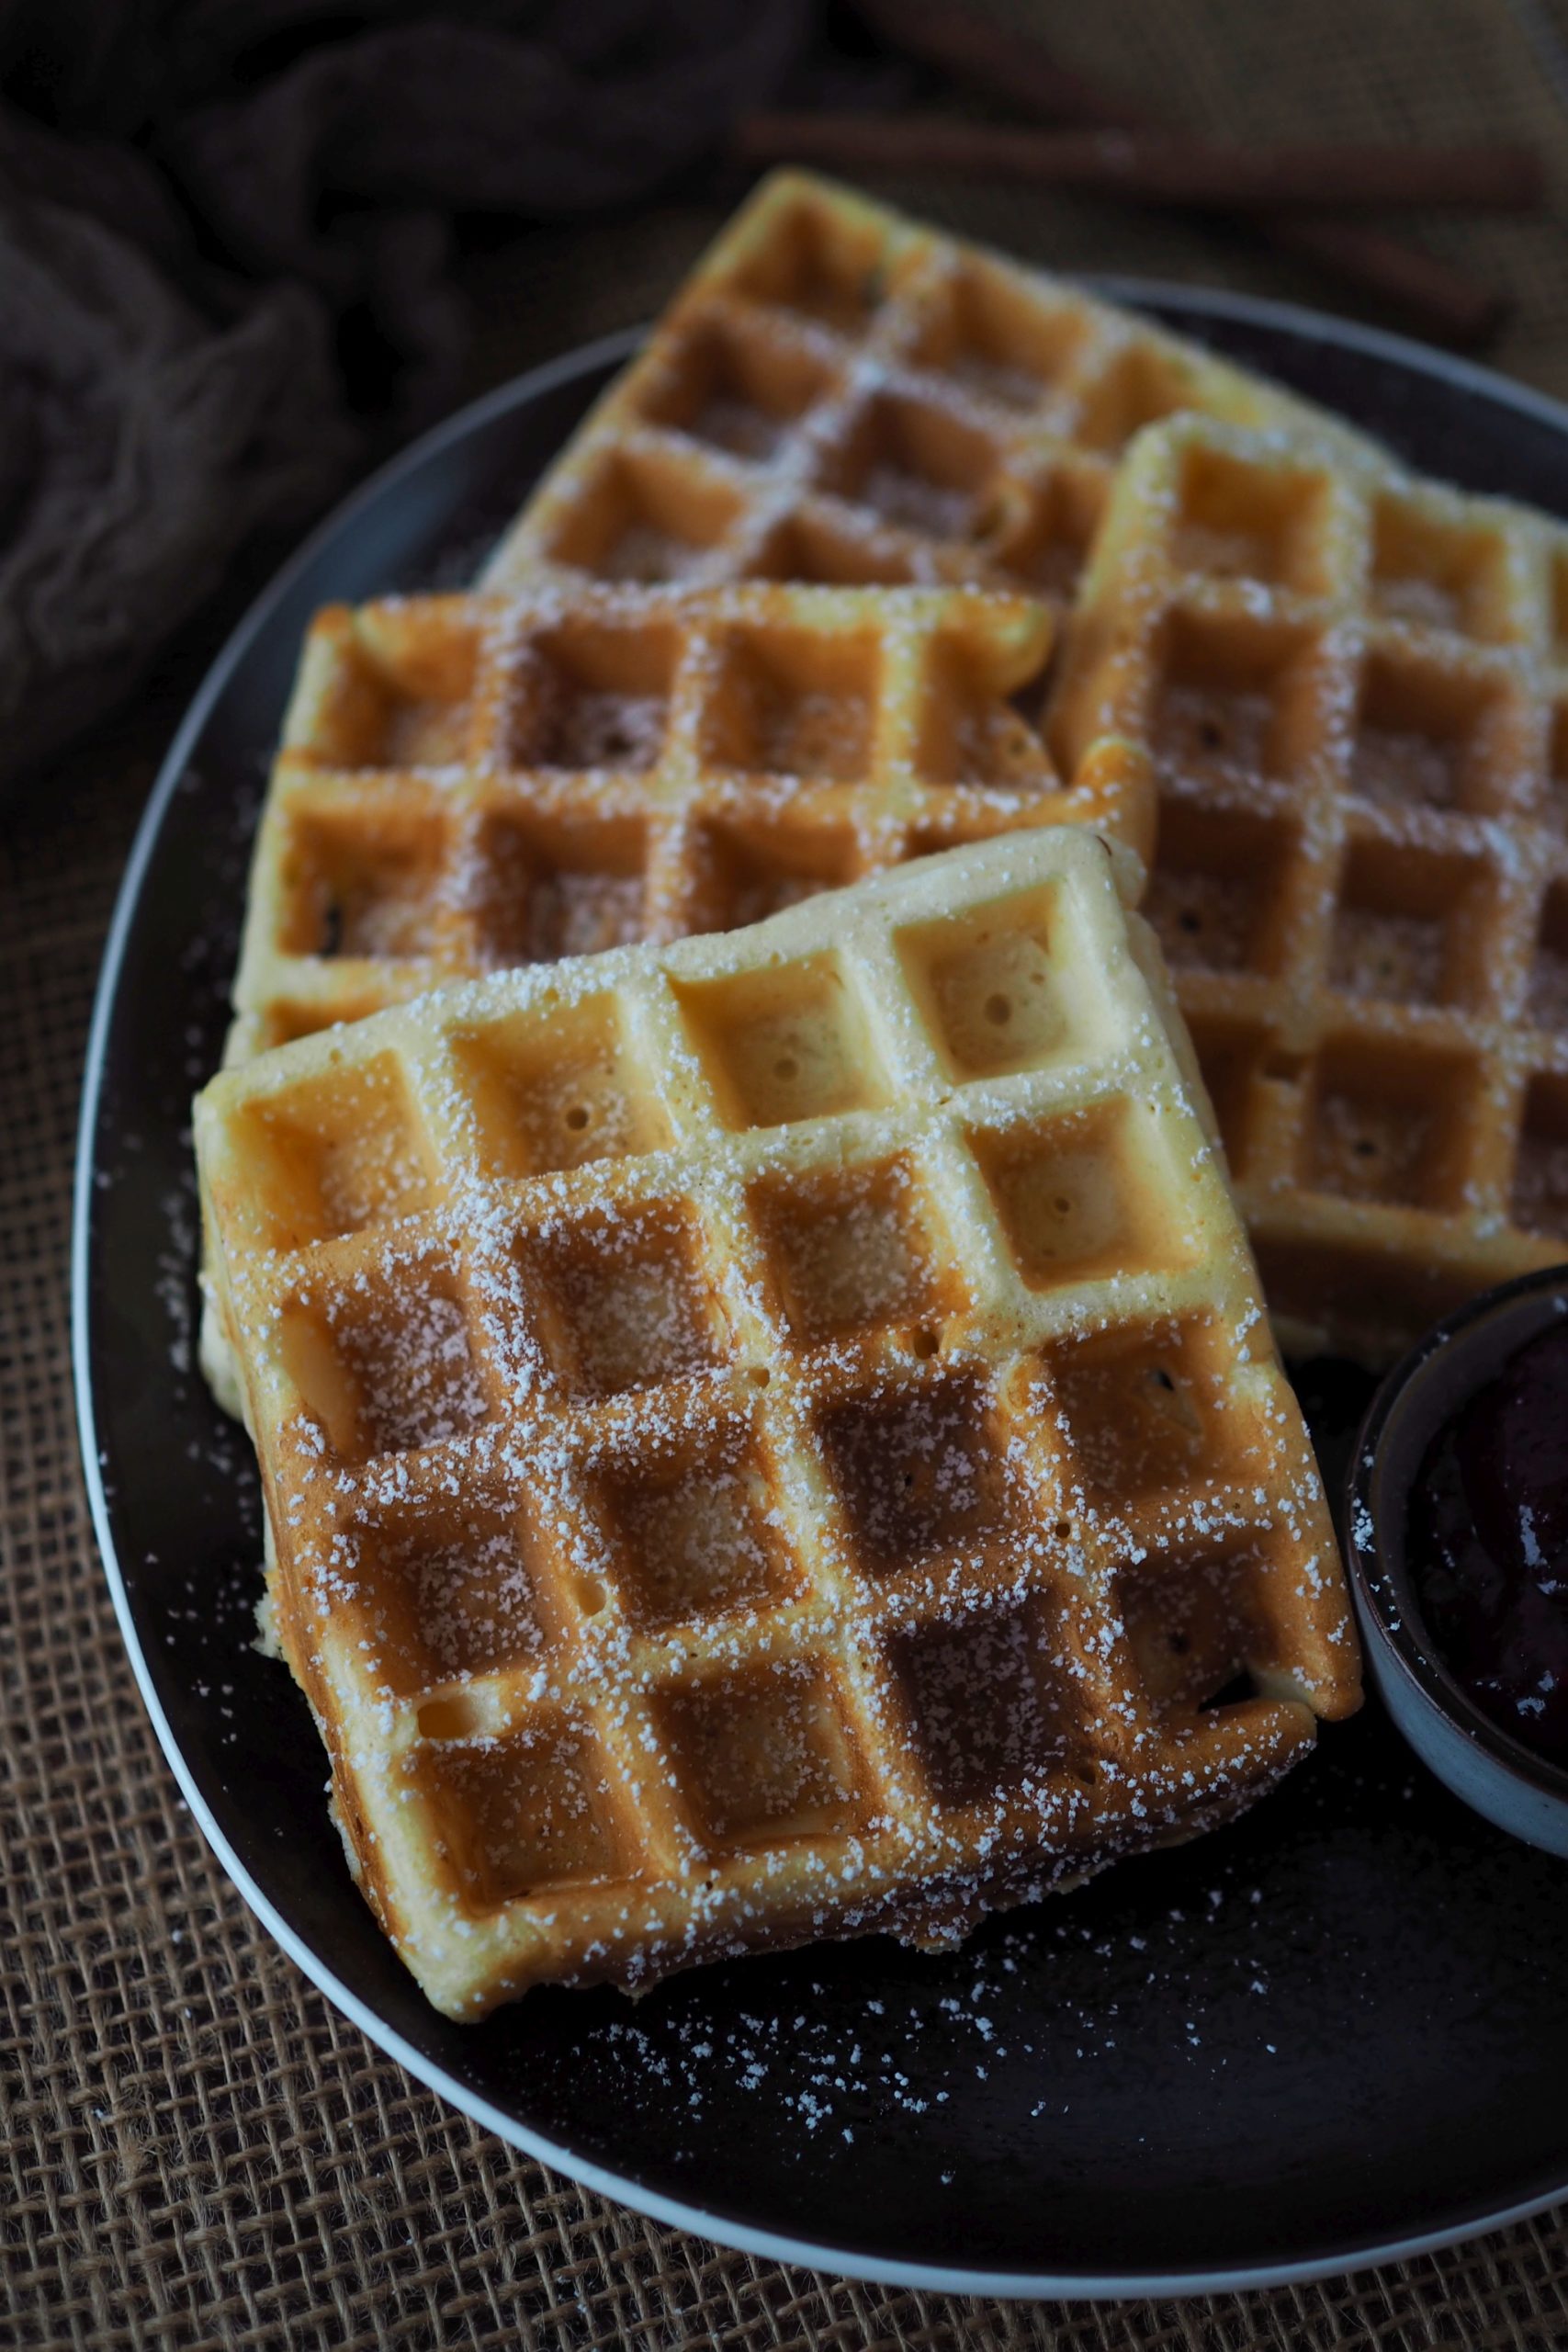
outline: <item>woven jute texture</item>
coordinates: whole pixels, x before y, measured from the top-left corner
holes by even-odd
[[[72,1145],[90,996],[120,866],[159,755],[237,606],[238,591],[188,635],[134,711],[85,746],[17,815],[0,852],[0,2346],[419,2346],[840,2347],[1070,2347],[1070,2352],[1345,2352],[1365,2346],[1528,2352],[1568,2343],[1568,2215],[1543,2217],[1446,2254],[1323,2285],[1182,2303],[1008,2305],[847,2284],[728,2253],[639,2220],[543,2172],[412,2083],[340,2019],[255,1927],[187,1818],[140,1705],[96,1555],[77,1462],[67,1348],[66,1267]],[[1526,136],[1557,153],[1568,208],[1568,116],[1543,62],[1568,29],[1568,0],[1533,0],[1528,23],[1500,0],[1330,0],[1274,11],[1243,0],[1100,0],[1043,12],[1063,52],[1213,131],[1275,136]],[[473,388],[654,309],[722,209],[694,198],[591,230],[536,232],[468,267],[481,327]],[[987,188],[883,184],[884,194],[1064,266],[1140,269],[1324,300],[1324,288],[1224,232]],[[1568,394],[1568,279],[1561,211],[1551,222],[1419,223],[1433,243],[1509,289],[1518,307],[1502,360]]]

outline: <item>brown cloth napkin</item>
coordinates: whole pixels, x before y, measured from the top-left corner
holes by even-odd
[[[775,95],[806,39],[809,0],[502,0],[426,11],[385,1],[347,10],[311,0],[191,0],[104,8],[96,0],[0,0],[0,791],[122,696],[255,530],[293,533],[362,463],[451,403],[459,379],[465,322],[450,277],[456,215],[560,220],[629,202],[661,187],[714,147],[734,115]]]

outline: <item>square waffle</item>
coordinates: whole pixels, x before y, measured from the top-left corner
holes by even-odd
[[[888,865],[1017,825],[1083,819],[1150,854],[1153,803],[1135,761],[1134,791],[1122,790],[1117,751],[1066,784],[1055,776],[1036,728],[1054,625],[1039,603],[1015,595],[935,589],[898,596],[762,583],[704,592],[536,582],[509,594],[393,598],[321,612],[308,635],[254,849],[228,1061],[459,978],[637,940],[733,927]]]
[[[708,582],[754,577],[841,583],[968,582],[1021,587],[1059,605],[1070,601],[1122,449],[1143,424],[1190,408],[1248,424],[1307,426],[1337,446],[1366,447],[1340,420],[1069,284],[925,227],[818,176],[784,170],[765,179],[694,270],[637,360],[615,380],[538,487],[489,565],[488,584],[508,584],[545,568],[599,579]]]
[[[988,1908],[1077,1882],[1120,1856],[1198,1834],[1266,1790],[1358,1696],[1357,1658],[1330,1522],[1298,1410],[1273,1354],[1247,1247],[1200,1115],[1154,944],[1120,901],[1110,851],[1080,827],[998,837],[801,904],[754,928],[507,972],[302,1041],[218,1076],[195,1108],[205,1221],[266,1490],[277,1635],[326,1736],[337,1813],[364,1893],[434,2003],[466,2019],[545,1979],[644,1984],[704,1958],[884,1928],[926,1945],[956,1939]]]
[[[1158,849],[1145,910],[1161,940],[1215,1107],[1277,1327],[1287,1345],[1385,1362],[1466,1295],[1568,1254],[1568,531],[1540,515],[1363,463],[1329,465],[1304,443],[1188,418],[1155,428],[1128,458],[1075,625],[1050,725],[1058,756],[1091,757],[1111,741],[1146,761],[1159,797]]]

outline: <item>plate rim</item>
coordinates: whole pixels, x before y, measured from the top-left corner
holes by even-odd
[[[850,2249],[747,2225],[629,2179],[560,2145],[491,2103],[417,2050],[348,1988],[283,1917],[230,1845],[185,1758],[152,1684],[113,1536],[91,1376],[90,1285],[95,1158],[109,1033],[125,952],[163,822],[210,712],[271,615],[322,547],[448,444],[601,367],[628,359],[649,331],[637,325],[598,337],[508,379],[419,435],[331,509],[255,595],[207,671],[165,752],[132,839],[104,945],[85,1046],[73,1164],[70,1272],[71,1358],[78,1437],[91,1522],[119,1629],[146,1713],[198,1830],[250,1910],[307,1979],[380,2051],[489,2132],[563,2177],[641,2215],[735,2250],[842,2278],[951,2294],[1093,2300],[1241,2292],[1318,2280],[1445,2248],[1531,2217],[1568,2197],[1568,2174],[1551,2189],[1504,2207],[1471,2212],[1410,2236],[1350,2242],[1293,2261],[1238,2267],[1150,2271],[1000,2270],[948,2264],[872,2260]],[[1142,276],[1095,274],[1068,279],[1110,300],[1157,312],[1166,308],[1352,348],[1419,375],[1437,377],[1546,424],[1568,441],[1568,403],[1479,364],[1388,330],[1338,318],[1303,304]]]

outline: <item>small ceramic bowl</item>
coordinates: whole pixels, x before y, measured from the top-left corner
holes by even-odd
[[[1351,1461],[1346,1487],[1346,1535],[1351,1582],[1370,1668],[1389,1713],[1411,1745],[1450,1790],[1495,1824],[1539,1848],[1568,1857],[1568,1771],[1532,1754],[1481,1712],[1440,1661],[1423,1624],[1405,1556],[1406,1503],[1428,1442],[1442,1422],[1494,1375],[1512,1352],[1568,1312],[1568,1266],[1529,1274],[1481,1295],[1436,1327],[1386,1378],[1367,1412]]]

